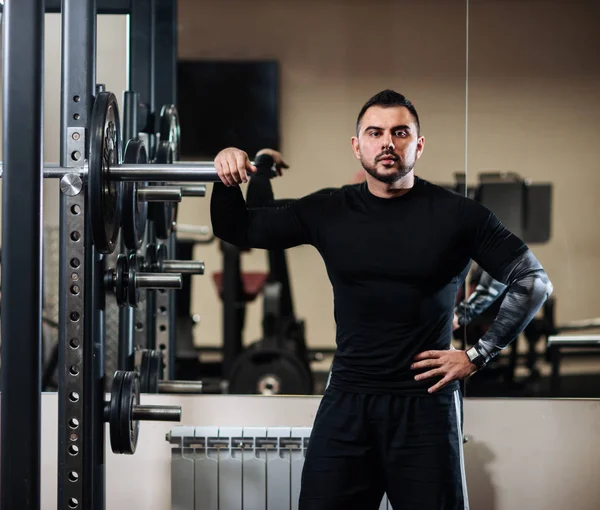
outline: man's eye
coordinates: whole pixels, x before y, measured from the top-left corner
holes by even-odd
[[[370,133],[370,136],[379,136],[379,133],[375,131],[374,131]]]

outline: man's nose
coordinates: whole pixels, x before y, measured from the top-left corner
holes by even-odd
[[[395,149],[395,145],[394,145],[392,140],[391,137],[387,137],[387,140],[385,137],[382,141],[382,149],[385,150],[393,151]]]

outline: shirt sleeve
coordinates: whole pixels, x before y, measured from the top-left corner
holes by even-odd
[[[513,341],[526,327],[541,307],[553,290],[552,284],[540,262],[522,240],[509,231],[491,212],[479,204],[470,208],[468,223],[472,229],[472,257],[489,275],[500,283],[506,285],[506,293],[494,322],[483,336],[474,346],[488,363]]]
[[[252,199],[254,204],[247,203],[239,186],[229,187],[218,181],[213,187],[210,207],[212,228],[215,236],[222,240],[242,248],[255,248],[273,250],[281,250],[304,244],[316,245],[318,237],[319,225],[323,218],[322,209],[327,206],[332,193],[322,190],[298,199],[274,200],[269,182],[266,193],[262,190],[257,200]],[[264,183],[259,183],[259,187],[264,187]]]

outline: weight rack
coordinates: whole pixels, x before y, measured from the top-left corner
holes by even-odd
[[[158,81],[154,91],[150,75],[149,111],[158,111],[154,104],[158,96],[174,98],[175,36],[175,4],[173,0],[62,0],[10,0],[4,7],[4,80],[3,249],[2,355],[1,508],[40,509],[41,364],[42,178],[61,178],[60,216],[61,220],[60,276],[59,399],[58,509],[103,509],[105,489],[104,462],[104,422],[110,422],[111,444],[115,453],[134,453],[140,420],[179,421],[181,408],[139,406],[139,380],[133,372],[116,373],[110,401],[104,401],[104,301],[108,286],[118,288],[118,268],[107,275],[103,259],[115,247],[97,243],[120,227],[116,211],[124,182],[175,180],[193,182],[217,181],[215,167],[190,164],[159,165],[121,164],[120,127],[116,98],[96,84],[95,67],[96,13],[130,14],[131,26],[150,28],[150,32],[136,31],[132,39],[148,39],[139,52],[132,52],[132,75],[146,76],[143,59],[150,55],[149,71],[161,74],[170,68],[171,80]],[[62,13],[61,164],[43,164],[43,65],[44,11]],[[159,27],[173,45],[160,48],[161,64],[157,63],[153,46]],[[155,16],[160,8],[164,16]]]

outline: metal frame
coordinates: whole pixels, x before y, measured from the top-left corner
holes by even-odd
[[[61,186],[60,215],[60,235],[61,257],[59,287],[60,291],[59,380],[59,432],[57,509],[62,510],[86,509],[99,510],[104,508],[105,485],[104,470],[104,389],[102,384],[104,373],[103,331],[103,260],[93,245],[87,206],[86,188],[85,184],[76,190]],[[89,146],[89,132],[86,132],[96,90],[96,0],[64,0],[62,12],[62,74],[61,131],[61,166],[73,168],[74,172],[81,171]]]
[[[2,340],[1,457],[1,483],[0,507],[5,509],[40,510],[41,429],[42,258],[43,98],[44,12],[43,0],[17,0],[5,5],[3,35],[3,155],[4,159],[2,237]]]

